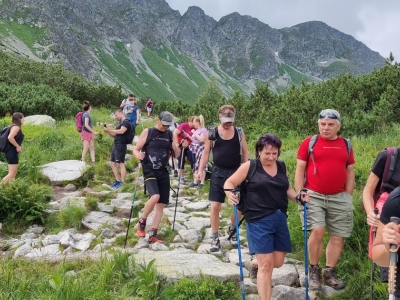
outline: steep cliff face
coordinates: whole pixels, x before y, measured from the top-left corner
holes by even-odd
[[[119,84],[126,90],[133,91],[142,96],[151,95],[160,98],[189,99],[195,97],[205,85],[210,76],[216,77],[225,92],[229,94],[238,89],[250,94],[257,82],[270,81],[272,89],[280,91],[291,83],[297,84],[301,80],[313,81],[326,79],[345,71],[355,74],[367,73],[385,64],[383,58],[352,37],[336,30],[321,22],[309,22],[278,30],[274,29],[254,18],[234,13],[222,18],[217,22],[197,7],[190,7],[184,15],[170,8],[164,0],[57,0],[0,0],[0,48],[15,52],[39,60],[54,62],[63,61],[67,68],[75,70],[92,81]]]

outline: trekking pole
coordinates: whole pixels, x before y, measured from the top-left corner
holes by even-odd
[[[136,198],[136,194],[137,188],[138,180],[140,176],[141,163],[139,160],[139,166],[138,173],[134,187],[134,191],[132,197],[131,207],[129,219],[127,229],[124,245],[124,249],[126,247],[128,236],[128,234],[130,226],[132,214],[133,212],[134,202]]]
[[[307,211],[308,207],[306,202],[302,201],[302,192],[307,192],[308,190],[304,188],[302,188],[299,192],[295,198],[295,199],[298,203],[303,205],[303,209],[304,239],[304,251],[305,271],[305,284],[306,292],[305,299],[308,300],[309,298],[308,289],[309,291],[308,280],[308,258],[307,231]]]
[[[390,250],[389,275],[388,282],[389,300],[394,300],[396,299],[394,294],[396,290],[396,279],[397,265],[398,255],[397,251],[398,249],[398,245],[392,244],[390,246]],[[396,217],[391,217],[389,222],[394,222],[397,226],[400,222],[400,218]]]
[[[179,192],[181,180],[181,170],[183,163],[183,157],[184,151],[182,146],[180,156],[180,168],[178,168],[178,174],[179,172],[178,180],[178,184],[176,196],[176,201],[174,213],[174,216],[172,229],[174,232],[174,226],[176,217],[177,207],[178,200],[179,196]]]
[[[240,269],[240,279],[242,295],[242,300],[245,300],[245,290],[244,283],[243,268],[241,252],[240,238],[239,231],[239,222],[237,205],[235,203],[234,205],[234,212],[236,229],[236,233],[238,248],[239,265]],[[235,194],[239,194],[238,196],[240,197],[240,193],[239,193],[235,189],[231,191]]]
[[[374,298],[374,262],[371,258],[371,266],[370,283],[370,300],[373,300]],[[374,241],[376,236],[376,232],[377,228],[375,227],[373,227],[373,232],[372,241]],[[375,216],[377,216],[379,212],[379,210],[376,206],[376,208],[374,208],[374,212]]]

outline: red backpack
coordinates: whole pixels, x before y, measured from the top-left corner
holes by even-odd
[[[76,128],[78,132],[82,132],[83,127],[82,118],[83,112],[78,112],[75,117],[76,124]]]

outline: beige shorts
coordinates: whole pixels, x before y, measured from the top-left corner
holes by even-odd
[[[327,227],[329,234],[334,236],[345,237],[350,237],[353,227],[353,197],[346,192],[344,192],[332,195],[325,195],[309,190],[310,196],[310,201],[307,205],[307,230],[310,230],[321,227]],[[303,214],[304,210],[302,204],[299,208],[302,223],[304,227],[304,216]]]

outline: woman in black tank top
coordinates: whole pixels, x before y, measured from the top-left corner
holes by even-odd
[[[258,267],[257,280],[258,293],[261,299],[271,299],[272,287],[272,269],[282,267],[286,252],[291,252],[290,236],[286,220],[287,219],[286,212],[288,204],[288,199],[295,201],[296,193],[290,186],[287,173],[286,167],[283,161],[278,161],[280,150],[282,144],[279,138],[273,134],[263,134],[257,142],[255,149],[256,161],[255,159],[256,166],[254,174],[248,181],[246,187],[246,194],[242,209],[246,221],[247,237],[250,253],[256,255]],[[224,189],[232,189],[242,183],[247,177],[250,167],[251,162],[246,162],[229,178],[225,182]],[[230,191],[226,191],[229,203],[233,205],[238,204],[238,196]],[[302,198],[308,203],[310,197],[306,195]]]

